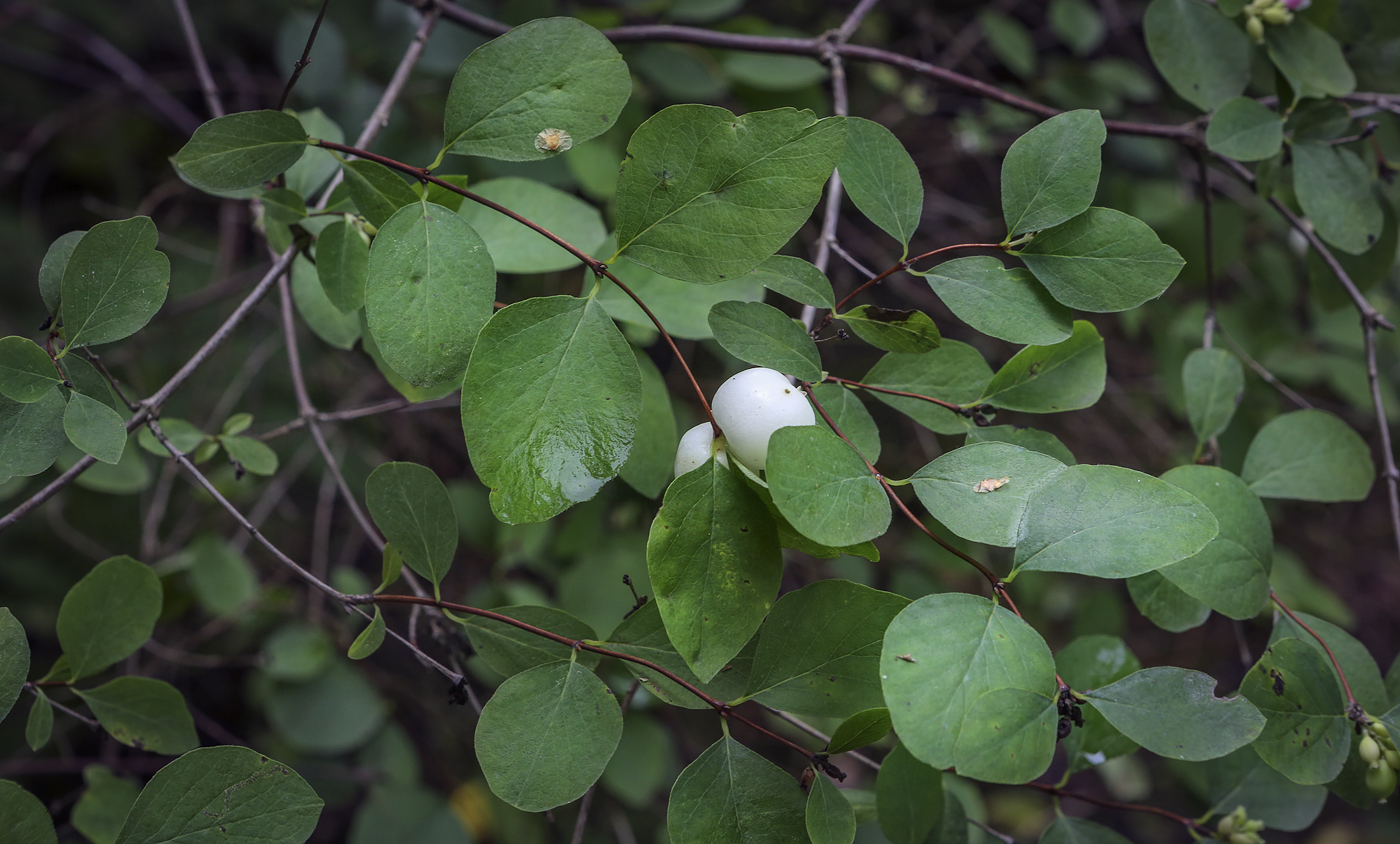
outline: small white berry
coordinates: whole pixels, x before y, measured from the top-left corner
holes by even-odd
[[[814,425],[816,420],[815,412],[803,393],[781,373],[768,368],[752,368],[734,375],[720,386],[713,397],[712,408],[715,420],[722,430],[730,453],[755,472],[765,469],[769,441],[773,432],[782,427]]]
[[[674,466],[674,473],[676,477],[700,467],[710,459],[712,453],[721,465],[728,466],[728,460],[722,443],[717,449],[714,445],[713,428],[708,421],[690,429],[682,435],[677,449]]]

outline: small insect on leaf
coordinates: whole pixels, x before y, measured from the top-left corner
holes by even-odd
[[[1011,481],[1009,477],[991,478],[985,479],[977,483],[973,488],[974,493],[987,493],[995,491]]]
[[[561,152],[569,150],[573,144],[571,136],[565,131],[554,128],[547,128],[538,133],[534,142],[536,149],[542,152]]]
[[[897,659],[911,663],[917,663],[917,659],[910,654],[904,654],[902,655],[897,655]]]

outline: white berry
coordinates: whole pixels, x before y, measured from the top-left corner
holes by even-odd
[[[722,443],[717,450],[714,446],[713,427],[708,421],[688,430],[680,439],[675,458],[674,473],[676,477],[700,467],[708,461],[712,454],[724,466],[728,467],[728,460]]]
[[[730,453],[752,470],[759,471],[765,468],[769,441],[773,432],[782,427],[814,425],[816,421],[815,413],[801,390],[790,382],[782,373],[766,368],[752,368],[736,374],[721,385],[714,395],[712,409],[715,420],[722,429]]]

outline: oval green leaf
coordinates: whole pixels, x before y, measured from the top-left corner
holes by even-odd
[[[357,227],[343,219],[326,226],[318,237],[316,247],[316,268],[320,283],[328,299],[342,314],[351,314],[363,306],[368,275],[369,245],[366,238]]]
[[[159,235],[150,217],[135,217],[126,220],[102,222],[93,227],[76,245],[65,267],[61,283],[66,351],[76,346],[101,344],[123,339],[146,325],[165,301],[170,279],[169,259],[155,249]]]
[[[379,606],[375,606],[372,620],[357,636],[348,649],[348,657],[353,660],[361,660],[373,654],[383,643],[386,633],[386,626]]]
[[[1162,243],[1153,230],[1140,220],[1113,209],[1095,207],[1061,225],[1041,232],[1017,254],[1056,300],[1071,308],[1092,312],[1113,312],[1131,309],[1161,295],[1177,276],[1184,262],[1176,250]]]
[[[1001,174],[1002,204],[1009,240],[1023,233],[1043,230],[1060,224],[1084,212],[1091,204],[1097,189],[1101,168],[1100,148],[1106,139],[1104,123],[1097,110],[1076,110],[1055,115],[1024,134],[1010,147],[1003,162]]]
[[[860,455],[849,445],[823,426],[799,426],[778,429],[771,437],[765,475],[777,509],[799,533],[820,544],[838,547],[854,545],[884,535],[893,514],[886,493]]]
[[[325,756],[347,753],[364,745],[382,728],[386,719],[388,707],[371,683],[344,660],[332,655],[324,670],[309,679],[299,682],[280,681],[270,684],[266,692],[265,713],[278,738],[297,751]]]
[[[1148,51],[1158,70],[1177,94],[1203,111],[1209,111],[1242,94],[1250,78],[1250,60],[1251,46],[1245,34],[1218,10],[1196,0],[1153,0],[1146,11],[1143,22]]]
[[[150,638],[163,604],[163,592],[159,578],[149,567],[127,556],[116,556],[100,563],[69,590],[61,605],[57,621],[57,634],[75,680],[92,675],[133,653]]]
[[[1236,97],[1223,104],[1212,117],[1205,136],[1207,147],[1214,153],[1240,161],[1258,161],[1270,158],[1279,153],[1283,140],[1283,118],[1275,111],[1251,98]]]
[[[667,828],[672,844],[774,844],[807,841],[804,795],[792,776],[726,734],[682,771],[671,791],[667,815]]]
[[[894,726],[889,711],[886,707],[880,706],[858,712],[848,717],[834,730],[828,743],[827,752],[833,755],[859,749],[883,739]]]
[[[921,502],[933,517],[955,534],[968,540],[1004,547],[1014,547],[1020,539],[1023,520],[1033,492],[1065,468],[1063,463],[1052,457],[1017,446],[998,442],[975,443],[948,452],[917,471],[910,480]]]
[[[886,756],[877,775],[876,802],[880,830],[892,844],[923,844],[933,830],[940,826],[944,809],[942,772],[915,758],[901,742]]]
[[[491,669],[504,676],[509,677],[547,663],[570,659],[575,651],[570,647],[498,620],[472,614],[454,616],[462,624],[474,650]],[[597,634],[591,626],[563,610],[550,607],[524,605],[494,608],[494,612],[575,640],[593,640]],[[599,660],[598,654],[579,651],[575,658],[582,666],[592,669]]]
[[[883,350],[904,354],[919,354],[938,348],[941,344],[941,335],[932,320],[923,311],[887,309],[873,305],[863,305],[839,316],[857,336],[874,346]]]
[[[1294,89],[1296,97],[1345,97],[1356,89],[1356,77],[1346,60],[1340,44],[1329,34],[1303,16],[1286,26],[1266,26],[1265,41],[1270,59]]]
[[[1072,330],[1072,315],[1069,309],[1054,300],[1029,271],[1023,268],[1006,268],[998,259],[988,256],[975,256],[946,262],[926,272],[912,272],[924,277],[932,289],[956,316],[978,331],[1013,343],[1046,345],[1057,343],[1069,337]]]
[[[11,830],[7,834],[23,844],[57,844],[57,837],[53,821],[43,803],[16,783],[8,780],[0,780],[0,828]]]
[[[825,774],[817,773],[807,800],[805,816],[806,829],[812,844],[853,844],[857,827],[854,811],[850,803]]]
[[[411,569],[426,578],[437,587],[451,566],[459,538],[455,513],[448,493],[440,478],[431,469],[414,463],[395,462],[379,465],[366,480],[365,502],[370,514],[388,542],[394,546]]]
[[[768,289],[802,304],[833,309],[835,305],[835,299],[831,284],[824,273],[813,265],[799,258],[783,255],[774,255],[749,272],[746,276],[757,279]]]
[[[1092,406],[1101,396],[1105,386],[1106,368],[1104,341],[1091,322],[1075,320],[1072,337],[1052,346],[1027,346],[1001,367],[985,388],[979,401],[990,402],[999,408],[1035,413],[1046,413],[1080,409]]]
[[[281,111],[262,110],[232,114],[209,121],[199,127],[172,160],[191,183],[206,191],[232,191],[253,188],[285,171],[301,158],[308,145],[307,133],[298,118]]]
[[[30,666],[30,652],[25,631],[8,607],[0,607],[0,722],[9,713],[25,684]]]
[[[121,416],[106,404],[77,392],[71,392],[63,420],[64,430],[70,441],[81,450],[105,463],[116,464],[121,458],[127,439],[125,424]]]
[[[1316,228],[1317,234],[1333,246],[1354,255],[1365,253],[1376,244],[1382,232],[1384,217],[1381,206],[1373,191],[1373,179],[1369,169],[1354,152],[1323,141],[1308,141],[1293,144],[1293,186],[1300,206]]]
[[[178,755],[198,747],[199,743],[192,717],[180,692],[168,683],[151,678],[128,676],[118,678],[95,688],[75,691],[87,704],[107,732],[120,743],[136,748],[166,755]]]
[[[1016,688],[1002,688],[987,691],[974,701],[969,717],[965,719],[955,745],[955,764],[960,775],[987,782],[1018,784],[1037,778],[1048,769],[1055,752],[1058,714],[1055,696]]]
[[[68,440],[61,424],[67,403],[56,385],[37,402],[22,403],[0,396],[0,478],[33,476],[51,466]]]
[[[30,403],[40,400],[57,384],[63,383],[59,373],[48,353],[31,340],[17,336],[0,337],[0,394],[15,402]]]
[[[758,302],[724,301],[712,306],[708,319],[715,340],[728,352],[743,361],[776,370],[808,382],[820,381],[822,374],[821,362],[815,343],[800,324],[774,307]]]
[[[1265,720],[1256,707],[1243,697],[1220,698],[1213,696],[1217,680],[1203,673],[1175,667],[1145,668],[1107,686],[1082,692],[1089,703],[1123,733],[1149,751],[1171,759],[1199,761],[1223,756],[1253,741],[1263,729]]]
[[[418,203],[421,199],[397,172],[378,162],[362,159],[345,162],[343,167],[344,182],[352,200],[362,216],[373,226],[380,229],[399,209]]]
[[[847,123],[847,145],[838,165],[843,186],[857,208],[872,222],[899,242],[906,249],[922,217],[924,193],[921,176],[909,153],[889,129],[873,121],[861,118],[848,118]]]
[[[602,217],[595,207],[561,190],[531,179],[511,177],[485,181],[473,185],[472,191],[479,196],[501,205],[550,231],[584,252],[591,254],[603,244],[607,236]],[[525,225],[475,201],[462,202],[458,212],[478,233],[484,241],[498,272],[519,273],[540,273],[569,269],[581,263],[577,257]]]
[[[1244,386],[1243,369],[1238,359],[1229,351],[1218,348],[1193,350],[1187,357],[1182,370],[1183,387],[1188,418],[1199,443],[1203,443],[1223,432],[1228,425],[1243,394]]]
[[[656,365],[643,350],[634,348],[634,355],[641,376],[642,394],[636,437],[626,462],[619,471],[619,476],[631,487],[649,498],[655,499],[663,493],[672,472],[675,454],[679,439],[675,414],[664,378]]]
[[[1220,532],[1198,554],[1158,570],[1161,575],[1192,597],[1231,618],[1246,619],[1254,617],[1267,605],[1270,593],[1269,576],[1272,567],[1273,537],[1268,515],[1257,495],[1237,475],[1213,466],[1189,465],[1175,468],[1164,474],[1162,479],[1191,493],[1209,508],[1219,524]]]
[[[53,708],[46,694],[40,689],[36,695],[30,709],[25,728],[25,739],[32,751],[38,751],[47,744],[51,737],[54,718],[53,713]]]
[[[872,464],[878,461],[882,449],[879,431],[873,418],[853,389],[834,383],[823,383],[812,386],[812,397],[821,404],[826,413],[864,458]]]
[[[643,301],[672,337],[696,340],[710,339],[714,336],[708,320],[710,310],[714,305],[724,301],[759,302],[765,298],[765,290],[762,280],[751,273],[732,280],[699,286],[661,275],[620,257],[612,266],[612,273]],[[643,328],[647,334],[656,330],[654,324],[635,301],[609,280],[602,280],[597,298],[613,319]]]
[[[1251,443],[1240,475],[1260,497],[1328,502],[1364,500],[1369,492],[1376,473],[1369,448],[1359,434],[1339,418],[1323,410],[1309,409],[1286,413],[1272,420],[1262,428]]]
[[[1335,779],[1346,762],[1352,746],[1352,723],[1345,713],[1345,700],[1333,670],[1319,650],[1295,638],[1275,640],[1265,651],[1243,680],[1240,692],[1263,713],[1267,723],[1252,746],[1263,760],[1290,780],[1301,785],[1323,785]]]
[[[319,277],[323,271],[318,265],[314,265],[303,255],[298,255],[293,262],[291,274],[291,294],[298,313],[319,339],[334,347],[345,350],[353,348],[356,342],[362,339],[362,320],[359,312],[343,313],[329,297],[324,284]]]

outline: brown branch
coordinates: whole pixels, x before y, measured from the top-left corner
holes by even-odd
[[[1192,819],[1168,810],[1148,805],[1127,803],[1116,801],[1041,783],[1031,782],[1025,786],[1056,796],[1074,799],[1111,809],[1153,814],[1170,819],[1184,826],[1194,834],[1199,834],[1212,839],[1216,837],[1216,831]]]
[[[1363,318],[1362,323],[1365,347],[1367,375],[1378,424],[1383,468],[1382,475],[1386,482],[1393,537],[1397,544],[1397,553],[1400,554],[1400,471],[1397,467],[1380,387],[1380,379],[1377,360],[1377,346],[1375,336],[1376,324]]]
[[[999,244],[973,243],[969,244],[957,244],[938,248],[901,261],[869,279],[836,303],[835,307],[826,315],[814,331],[819,332],[826,327],[849,302],[867,289],[894,274],[908,269],[916,262],[953,250],[978,248],[985,249],[1005,250],[1006,246]]]
[[[929,402],[964,416],[971,417],[976,411],[972,408],[966,408],[957,404],[921,394],[880,387],[853,380],[828,375],[825,380],[869,391],[911,398]]]
[[[171,0],[178,16],[183,35],[191,55],[191,59],[211,118],[223,117],[225,113],[220,97],[206,58],[201,46],[196,28],[186,0]]]
[[[310,55],[315,41],[331,0],[323,0],[316,18],[310,31],[301,56],[293,65],[293,70],[287,82],[276,106],[276,110],[280,111],[285,107],[293,89],[304,69],[311,62]]]

